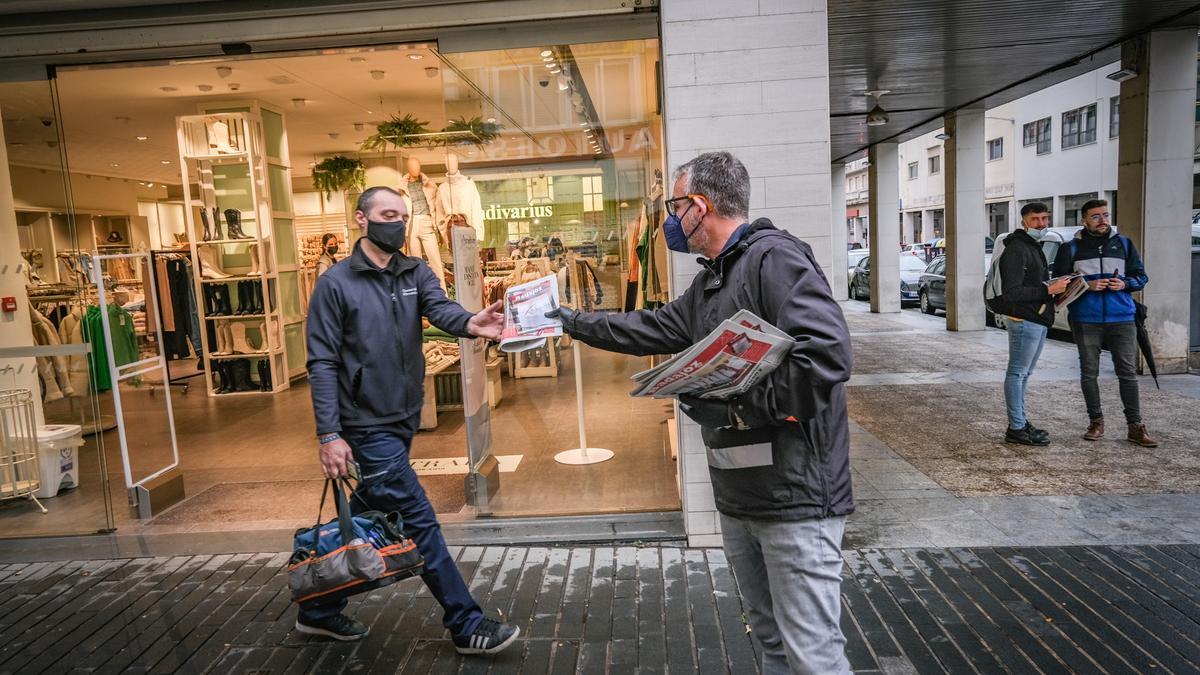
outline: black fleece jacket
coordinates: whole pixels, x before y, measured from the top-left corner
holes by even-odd
[[[1024,320],[1032,321],[1048,327],[1054,323],[1055,307],[1045,282],[1049,279],[1049,265],[1042,251],[1040,243],[1032,238],[1023,228],[1008,235],[1004,241],[1004,246],[999,263],[1001,278],[1001,294],[1003,313]]]

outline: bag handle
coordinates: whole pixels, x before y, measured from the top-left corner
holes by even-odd
[[[327,479],[332,485],[340,531],[343,545],[348,545],[353,536],[352,519],[348,502],[345,495],[342,491],[337,480]]]

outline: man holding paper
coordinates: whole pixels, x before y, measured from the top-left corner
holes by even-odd
[[[750,178],[743,164],[727,152],[708,152],[677,168],[663,228],[670,250],[701,255],[702,268],[683,295],[661,308],[620,314],[579,313],[564,307],[550,313],[561,318],[566,332],[592,346],[638,356],[686,351],[741,310],[747,310],[794,340],[777,366],[743,393],[722,399],[679,395],[680,410],[698,424],[706,446],[716,505],[720,512],[725,549],[744,595],[752,632],[763,648],[763,673],[849,673],[840,626],[841,542],[846,516],[854,510],[848,455],[849,441],[844,383],[851,373],[851,345],[845,319],[809,246],[765,219],[748,222]]]

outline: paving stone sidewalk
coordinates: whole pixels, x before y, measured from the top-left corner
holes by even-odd
[[[475,596],[488,611],[499,612],[522,628],[521,641],[493,660],[457,657],[440,624],[440,610],[419,580],[410,579],[355,599],[350,610],[373,629],[361,643],[338,643],[302,636],[291,630],[295,616],[281,571],[286,553],[212,555],[9,564],[0,566],[0,673],[80,672],[229,673],[757,673],[755,646],[747,633],[733,576],[722,551],[713,549],[606,547],[467,547],[453,550]],[[847,550],[843,586],[843,624],[852,668],[863,673],[1200,672],[1200,547],[1191,545],[1107,547]]]

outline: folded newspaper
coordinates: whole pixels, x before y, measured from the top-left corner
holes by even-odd
[[[1082,275],[1074,275],[1070,280],[1065,291],[1059,295],[1055,297],[1054,302],[1056,310],[1062,310],[1080,297],[1088,291],[1087,283]]]
[[[741,394],[760,382],[784,361],[795,341],[792,337],[747,310],[742,310],[723,322],[700,342],[658,366],[635,374],[632,379],[639,384],[630,395],[663,398],[687,394],[714,399],[724,399]]]
[[[544,316],[559,306],[557,276],[551,275],[508,288],[505,293],[504,302],[505,324],[500,337],[500,349],[505,352],[519,352],[544,346],[547,338],[557,337],[563,334],[561,321]]]

